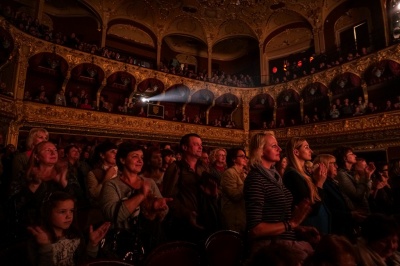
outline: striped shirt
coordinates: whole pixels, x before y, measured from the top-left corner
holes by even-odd
[[[270,223],[274,223],[286,221],[290,219],[293,211],[291,210],[293,198],[289,190],[285,187],[279,174],[275,169],[267,169],[260,165],[259,165],[251,169],[244,183],[244,194],[246,210],[247,228],[249,230],[255,227],[262,222]],[[296,240],[293,230],[291,231],[285,232],[277,236],[270,237],[276,239]]]

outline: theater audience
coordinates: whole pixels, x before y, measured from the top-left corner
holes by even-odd
[[[326,165],[322,164],[317,165],[309,174],[306,170],[306,161],[311,161],[313,152],[311,149],[307,141],[303,138],[297,137],[293,137],[286,143],[286,150],[288,161],[288,166],[285,171],[283,179],[285,186],[289,189],[293,196],[293,206],[297,205],[302,201],[306,199],[310,201],[313,204],[312,211],[308,217],[304,220],[303,225],[307,225],[315,227],[320,231],[318,232],[325,234],[330,233],[330,215],[323,201],[323,185],[327,177],[327,169]]]
[[[99,198],[99,202],[106,220],[111,221],[113,234],[106,241],[111,242],[108,248],[111,256],[137,263],[143,258],[143,249],[148,239],[144,238],[150,234],[141,230],[141,224],[147,221],[141,221],[142,214],[145,219],[152,220],[156,219],[163,220],[168,211],[167,203],[168,199],[162,197],[156,185],[152,179],[144,178],[139,176],[143,165],[143,151],[140,146],[127,142],[125,142],[119,145],[116,157],[116,162],[120,173],[117,177],[105,182]]]
[[[258,133],[253,136],[250,141],[250,171],[244,182],[244,195],[246,210],[246,217],[247,223],[246,227],[248,231],[250,253],[254,253],[260,248],[276,243],[291,247],[299,252],[302,260],[312,253],[313,249],[309,243],[304,241],[300,241],[297,237],[302,233],[308,233],[315,232],[315,228],[307,228],[299,226],[307,216],[311,209],[310,202],[308,199],[301,201],[292,212],[293,197],[289,190],[284,186],[283,181],[279,174],[274,168],[274,164],[280,160],[280,154],[281,150],[276,139],[272,133]],[[296,237],[295,230],[298,233]]]
[[[222,175],[226,169],[227,165],[226,160],[227,153],[225,149],[223,148],[216,148],[210,152],[210,157],[209,155],[210,162],[209,171],[211,175],[213,175],[217,183],[220,184],[221,179]]]
[[[330,213],[331,221],[330,225],[331,233],[345,236],[351,240],[354,236],[354,232],[355,224],[352,220],[361,221],[359,220],[366,217],[361,215],[355,211],[351,211],[347,204],[345,199],[339,187],[338,182],[336,179],[337,173],[337,168],[336,159],[333,155],[327,154],[319,154],[314,160],[314,164],[318,165],[322,164],[326,166],[327,172],[327,178],[323,185],[324,193],[324,202],[328,209]]]
[[[357,265],[357,255],[355,249],[349,240],[342,236],[332,235],[327,235],[322,237],[320,241],[315,250],[314,254],[309,257],[304,264],[306,266],[326,266],[330,265],[345,266],[353,266]]]
[[[221,186],[221,200],[222,224],[225,229],[232,230],[242,233],[245,233],[246,223],[245,204],[243,194],[243,188],[246,175],[244,169],[247,165],[248,159],[243,148],[233,148],[228,151],[227,161],[228,169],[222,174],[220,188]]]
[[[100,193],[103,186],[105,182],[116,177],[118,173],[118,169],[116,161],[117,145],[109,141],[101,143],[95,148],[93,158],[95,165],[93,170],[89,172],[86,178],[86,184],[88,192],[89,197],[91,201],[92,205],[98,206],[98,202]]]
[[[372,174],[375,170],[375,166],[372,164],[366,165],[364,161],[359,163],[364,165],[364,169],[360,168],[361,175],[359,180],[353,173],[352,168],[357,162],[357,157],[354,153],[352,148],[344,146],[340,146],[334,152],[334,153],[338,167],[338,173],[336,178],[347,204],[351,211],[357,211],[366,215],[369,213],[368,199],[371,184],[370,179]]]
[[[203,240],[207,237],[207,232],[211,232],[210,227],[213,229],[215,224],[206,224],[217,220],[220,215],[216,210],[215,206],[218,195],[218,191],[217,184],[211,176],[203,177],[203,174],[206,170],[199,160],[202,154],[202,141],[199,135],[192,133],[182,136],[180,143],[180,149],[182,152],[182,159],[174,162],[166,171],[164,177],[163,196],[173,198],[170,208],[170,216],[168,217],[166,233],[168,233],[168,239],[173,240],[182,240],[191,241],[197,243]]]
[[[163,181],[164,171],[162,170],[163,164],[162,154],[160,149],[156,147],[151,147],[147,149],[146,150],[144,154],[144,169],[141,175],[144,177],[152,179],[155,182],[159,189],[162,194],[163,188]]]
[[[26,170],[28,166],[28,161],[32,153],[32,151],[36,145],[44,141],[47,141],[49,137],[49,134],[47,130],[43,128],[32,128],[30,131],[25,143],[26,145],[26,151],[18,153],[14,158],[12,164],[12,178],[9,193],[10,197],[15,194],[19,191],[21,185],[23,187],[26,181],[25,174],[26,176]]]
[[[397,221],[392,217],[381,214],[371,214],[363,223],[361,231],[361,236],[358,240],[355,246],[358,255],[359,263],[358,265],[365,266],[378,265],[376,266],[400,265],[400,255],[398,251],[399,225]]]
[[[377,169],[374,174],[371,178],[372,182],[372,186],[368,200],[370,209],[372,213],[381,213],[389,215],[397,214],[399,209],[394,203],[394,199],[393,192],[389,183],[389,167],[387,163],[377,163]]]

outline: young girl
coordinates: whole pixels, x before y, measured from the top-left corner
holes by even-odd
[[[42,226],[29,226],[28,231],[35,237],[37,246],[32,245],[30,250],[32,265],[76,265],[78,260],[82,260],[87,256],[92,257],[96,257],[98,250],[99,243],[104,237],[109,229],[110,223],[105,223],[95,230],[90,225],[89,234],[89,243],[85,246],[84,240],[76,226],[74,217],[75,209],[75,201],[73,196],[64,192],[55,192],[50,195],[48,200],[43,203],[42,215],[43,221]]]

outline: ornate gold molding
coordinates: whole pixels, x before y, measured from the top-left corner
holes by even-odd
[[[121,137],[128,137],[139,134],[143,136],[147,135],[149,140],[155,137],[158,139],[179,139],[182,135],[193,132],[199,134],[206,142],[213,143],[218,143],[228,145],[242,145],[245,138],[243,130],[236,130],[191,124],[146,118],[91,111],[40,104],[32,102],[24,102],[23,113],[25,123],[34,124],[49,125],[57,127],[67,128],[71,130],[79,131],[83,133],[92,131],[101,133],[104,136],[113,135],[117,135]]]

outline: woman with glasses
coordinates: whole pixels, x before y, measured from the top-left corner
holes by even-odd
[[[43,128],[32,128],[30,131],[28,136],[26,140],[26,151],[19,153],[15,155],[12,164],[12,178],[9,190],[9,196],[13,196],[19,192],[21,184],[24,184],[26,179],[25,178],[29,159],[35,146],[44,141],[47,141],[49,138],[49,134],[47,130]]]
[[[283,180],[285,185],[291,192],[293,196],[293,207],[303,200],[308,199],[313,205],[312,211],[305,221],[303,225],[307,225],[316,227],[320,233],[327,234],[330,230],[330,215],[326,207],[323,203],[323,185],[327,176],[327,167],[323,164],[315,165],[311,176],[308,175],[305,166],[306,161],[311,161],[313,152],[308,143],[304,138],[295,137],[287,142],[286,150],[288,161],[288,166],[285,171]]]
[[[273,166],[280,160],[281,149],[273,133],[258,133],[253,136],[250,141],[250,157],[249,159],[250,171],[244,182],[244,195],[246,211],[246,226],[250,243],[250,251],[253,255],[258,249],[275,243],[284,245],[292,248],[300,253],[301,259],[305,259],[313,251],[311,245],[307,242],[303,241],[299,241],[298,237],[308,235],[314,232],[313,228],[300,226],[303,221],[310,211],[310,203],[308,199],[302,201],[292,210],[293,199],[292,195],[283,183],[282,178]]]
[[[222,174],[221,183],[221,190],[222,194],[221,201],[222,221],[225,229],[233,230],[244,234],[246,224],[245,205],[243,195],[243,189],[244,181],[246,176],[244,170],[247,164],[248,159],[243,148],[233,148],[228,151],[227,162],[229,168]]]
[[[331,233],[345,236],[349,238],[353,236],[353,219],[357,217],[357,213],[350,210],[346,203],[346,201],[338,185],[338,181],[336,180],[337,172],[337,168],[336,159],[333,155],[327,154],[319,154],[314,160],[314,164],[322,164],[326,166],[327,172],[327,178],[323,185],[324,193],[324,201],[331,215]]]
[[[74,196],[79,187],[78,183],[71,182],[67,177],[68,169],[67,164],[59,162],[57,150],[54,144],[48,141],[43,141],[35,146],[30,156],[25,177],[25,182],[21,184],[20,189],[10,200],[13,208],[10,216],[12,220],[15,231],[15,237],[26,237],[26,226],[34,224],[40,221],[40,211],[42,203],[48,198],[50,194],[56,191],[63,191]]]
[[[362,212],[366,215],[369,213],[368,196],[370,192],[371,184],[372,184],[371,177],[375,169],[374,164],[365,165],[363,170],[364,174],[358,179],[354,176],[352,169],[357,162],[356,158],[357,158],[352,149],[352,148],[343,146],[336,149],[334,153],[338,167],[337,180],[340,188],[343,194],[347,204],[350,210]]]

